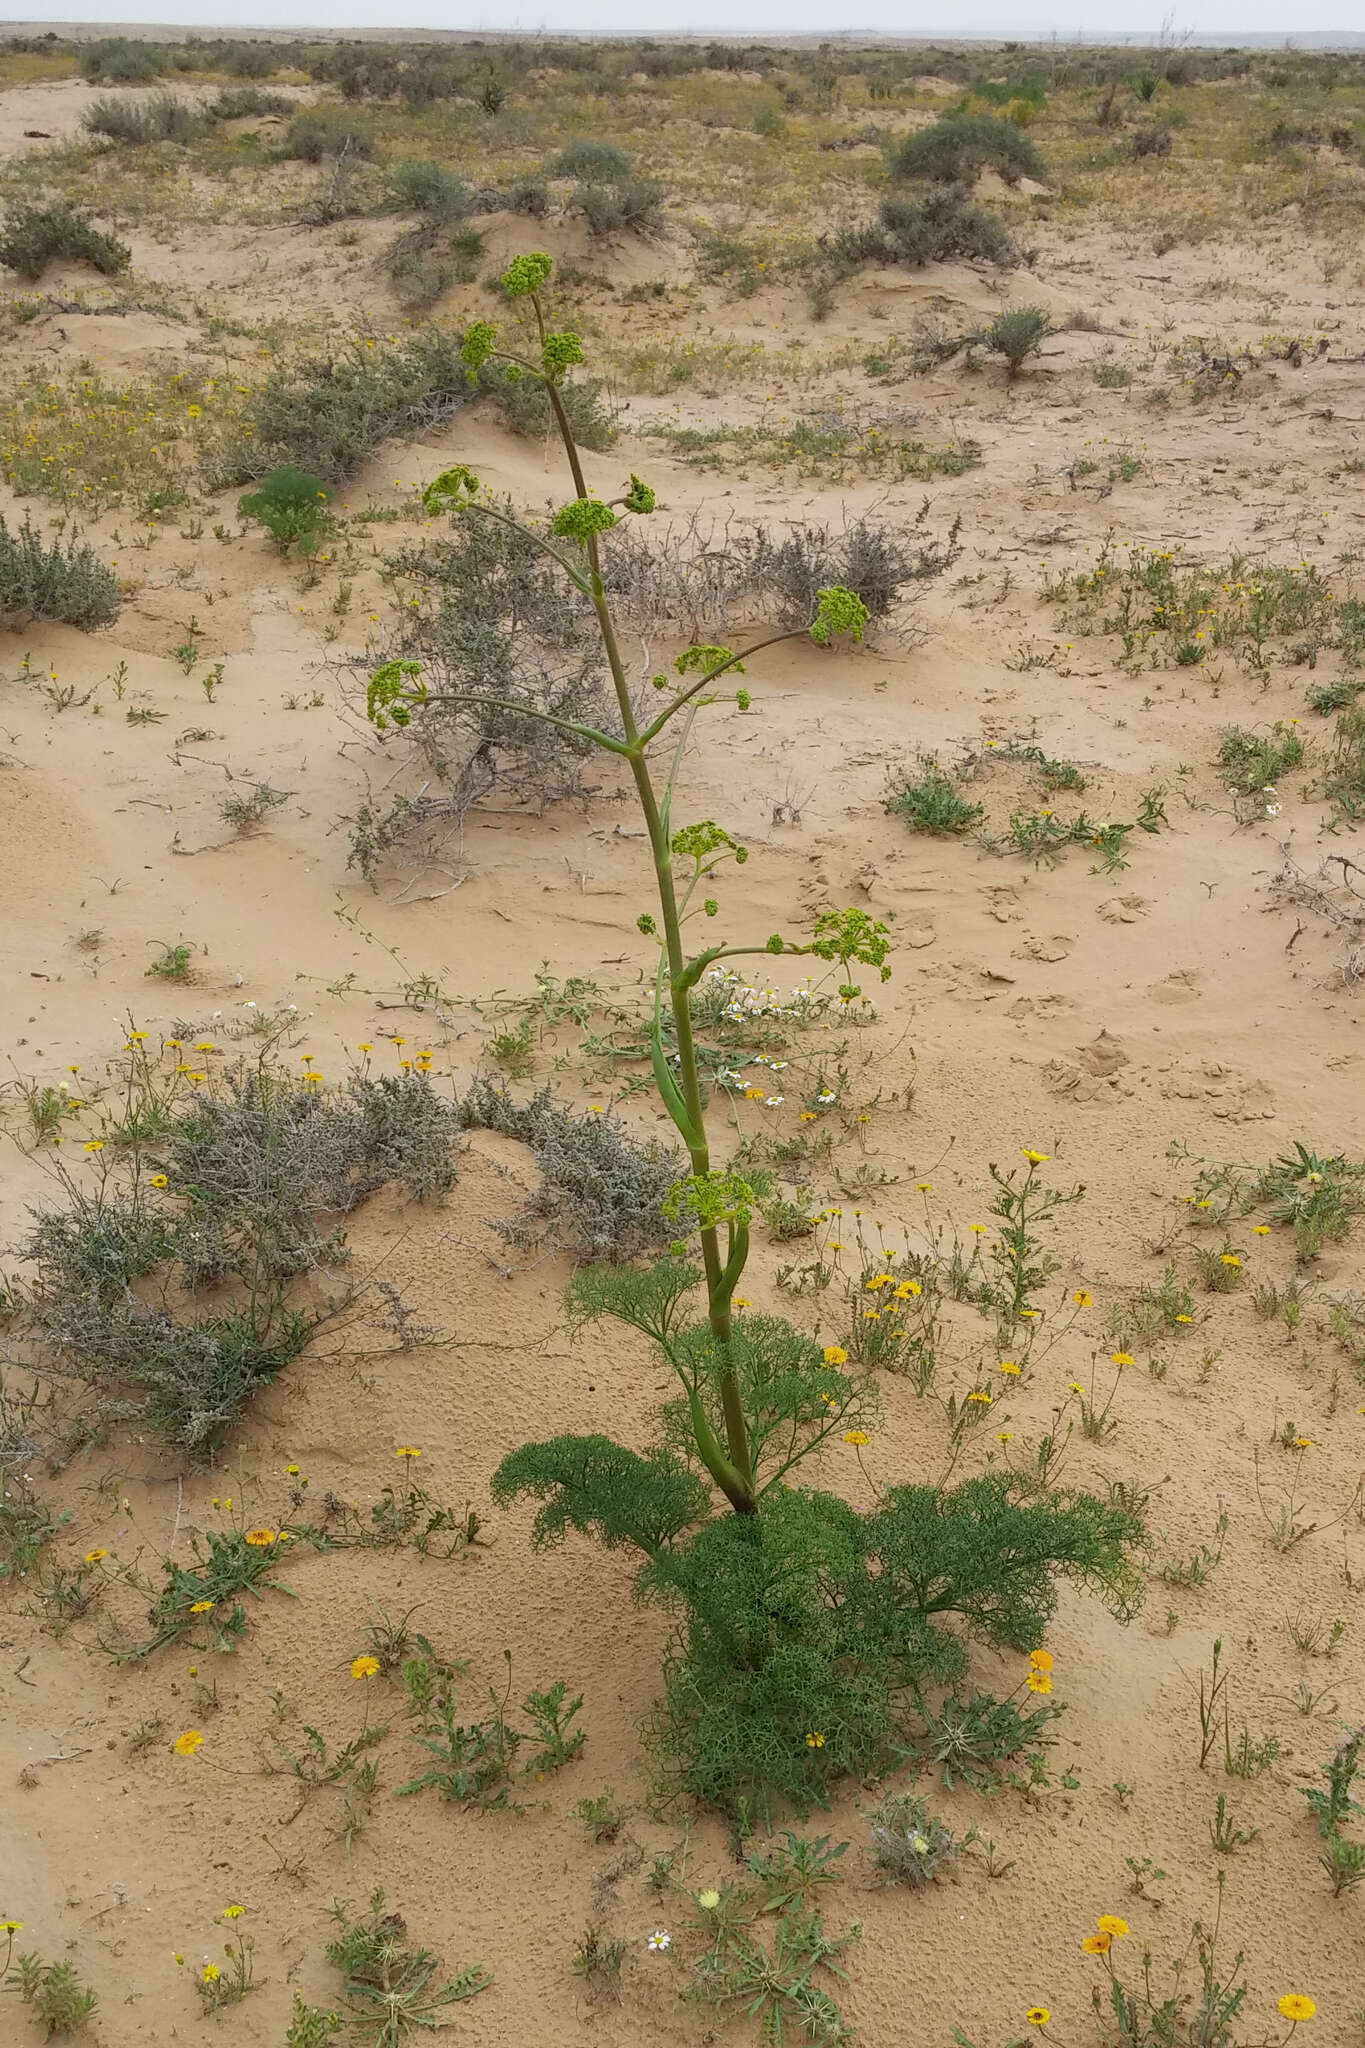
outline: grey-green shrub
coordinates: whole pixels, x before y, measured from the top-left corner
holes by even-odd
[[[623,1261],[663,1244],[671,1234],[661,1207],[679,1172],[678,1154],[652,1140],[640,1143],[613,1114],[578,1113],[557,1102],[547,1086],[526,1103],[518,1103],[485,1079],[478,1078],[461,1103],[461,1118],[471,1127],[498,1131],[527,1145],[541,1170],[541,1185],[510,1218],[496,1220],[493,1228],[517,1249],[570,1249],[585,1261]]]
[[[405,159],[392,166],[389,177],[394,203],[401,210],[419,213],[431,219],[444,222],[462,220],[472,209],[472,190],[464,179],[429,160]]]
[[[170,93],[162,92],[143,99],[101,98],[93,103],[84,116],[84,124],[89,132],[117,141],[138,145],[167,141],[187,143],[199,132],[200,120],[192,105]]]
[[[658,232],[662,225],[661,206],[663,187],[634,177],[608,183],[581,183],[574,188],[572,206],[585,218],[592,234],[603,237],[624,232],[646,235]]]
[[[233,473],[224,481],[245,481],[284,465],[315,475],[327,487],[347,482],[389,439],[437,425],[478,395],[459,356],[460,336],[429,327],[395,345],[355,338],[318,357],[276,366],[257,393],[249,421],[255,432],[233,450]]]
[[[1038,351],[1050,332],[1050,320],[1045,309],[1037,307],[1019,307],[997,315],[986,330],[983,338],[986,349],[1004,358],[1010,379],[1016,376],[1029,356]]]
[[[49,206],[25,205],[12,210],[0,235],[0,263],[16,272],[28,282],[37,282],[53,258],[88,262],[103,275],[116,276],[128,267],[132,255],[127,246],[94,227],[87,217],[60,203]]]
[[[162,76],[169,67],[165,51],[155,45],[121,36],[97,39],[83,47],[80,54],[80,66],[83,77],[92,82],[123,83],[149,83]]]
[[[880,207],[879,220],[893,258],[917,268],[956,257],[988,261],[1002,267],[1014,267],[1020,260],[1019,253],[1004,223],[988,209],[975,203],[961,190],[952,187],[930,192],[918,203],[887,198]]]
[[[85,630],[110,623],[118,614],[120,599],[115,572],[86,545],[58,540],[47,544],[27,516],[18,531],[13,533],[0,515],[0,622],[10,623],[28,619],[66,623]]]
[[[371,159],[375,153],[374,136],[352,116],[337,108],[306,109],[292,120],[283,141],[282,148],[284,156],[318,164],[326,157],[344,154],[351,158]]]
[[[248,85],[223,89],[207,110],[210,118],[224,121],[258,116],[281,115],[293,112],[295,103],[287,95]]]
[[[453,1184],[460,1114],[419,1074],[353,1078],[344,1090],[323,1094],[263,1060],[226,1073],[219,1094],[201,1094],[161,1117],[159,1134],[143,1137],[140,1164],[162,1162],[169,1189],[158,1195],[145,1172],[111,1172],[93,1191],[67,1180],[64,1206],[36,1207],[24,1251],[37,1273],[30,1304],[33,1328],[54,1352],[52,1368],[84,1380],[159,1438],[198,1457],[211,1453],[236,1421],[248,1396],[301,1352],[326,1310],[304,1313],[286,1298],[293,1279],[346,1257],[339,1219],[382,1185],[395,1180],[416,1200],[443,1193]],[[205,1308],[194,1301],[201,1290],[227,1283],[234,1289]],[[144,1120],[157,1105],[143,1101]]]
[[[1046,167],[1035,145],[1012,122],[985,115],[952,115],[906,137],[891,160],[891,175],[899,179],[921,178],[940,183],[969,183],[988,167],[1012,184],[1025,175],[1038,180],[1046,177]]]
[[[580,139],[568,145],[548,166],[550,175],[596,184],[622,183],[632,175],[632,161],[629,155],[615,144]]]

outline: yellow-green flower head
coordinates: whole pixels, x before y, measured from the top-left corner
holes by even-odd
[[[504,294],[509,297],[529,296],[541,290],[550,278],[553,268],[552,258],[545,252],[529,252],[512,259],[502,277],[501,284]]]

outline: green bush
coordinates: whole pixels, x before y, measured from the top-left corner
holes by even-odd
[[[678,1614],[678,1632],[665,1660],[663,1697],[644,1724],[662,1794],[719,1808],[735,1818],[771,1817],[780,1806],[807,1813],[845,1775],[874,1778],[895,1765],[910,1740],[906,1689],[951,1681],[966,1665],[963,1643],[944,1623],[950,1615],[988,1642],[1021,1651],[1037,1646],[1055,1608],[1057,1579],[1072,1578],[1126,1612],[1142,1582],[1125,1553],[1143,1534],[1138,1518],[1084,1493],[1046,1494],[1018,1475],[991,1473],[953,1487],[911,1486],[888,1489],[878,1509],[864,1515],[829,1493],[768,1483],[757,1516],[712,1515],[704,1484],[666,1447],[641,1458],[606,1439],[564,1437],[513,1452],[493,1475],[493,1497],[503,1503],[527,1493],[543,1502],[534,1526],[537,1545],[559,1541],[569,1528],[645,1552],[636,1597]],[[764,1398],[773,1430],[784,1407],[808,1414],[832,1380],[814,1344],[774,1318],[746,1319],[748,1398]]]
[[[641,179],[629,178],[609,183],[581,183],[574,188],[572,206],[587,220],[591,233],[602,237],[625,232],[647,235],[658,232],[662,226],[661,203],[664,188]]]
[[[118,581],[113,571],[87,545],[54,541],[48,545],[26,515],[22,528],[13,534],[0,514],[0,621],[8,624],[28,619],[66,623],[85,630],[110,623],[119,613]]]
[[[920,772],[915,779],[905,781],[886,796],[883,807],[914,830],[942,836],[963,834],[978,823],[984,815],[983,807],[964,799],[953,779],[931,755],[921,755],[918,764]]]
[[[1049,317],[1045,309],[1034,307],[1020,307],[1001,313],[994,318],[984,333],[983,344],[987,350],[1003,357],[1011,380],[1016,376],[1029,356],[1039,350],[1050,331]]]
[[[219,53],[218,68],[235,77],[247,79],[261,79],[272,75],[278,67],[278,53],[271,44],[265,42],[230,43]]]
[[[0,262],[31,283],[39,280],[49,262],[55,258],[91,263],[102,275],[115,276],[127,268],[132,257],[129,248],[95,228],[85,216],[60,203],[49,206],[25,205],[10,212],[0,237]]]
[[[611,143],[580,140],[569,145],[548,165],[549,175],[594,184],[614,184],[626,182],[632,176],[632,160],[626,152]]]
[[[907,137],[891,159],[891,175],[898,179],[922,178],[936,183],[969,184],[987,167],[1012,184],[1024,175],[1041,181],[1046,175],[1046,167],[1035,145],[1012,122],[985,115],[951,115]]]
[[[257,116],[281,115],[293,112],[294,103],[287,95],[277,92],[264,91],[249,85],[222,90],[206,111],[212,119],[225,121]]]
[[[460,358],[460,336],[426,328],[395,345],[357,338],[322,356],[277,366],[262,385],[249,418],[254,433],[233,451],[234,481],[245,481],[275,466],[288,466],[316,476],[328,487],[346,483],[390,439],[434,426],[473,400],[477,393]]]
[[[140,100],[103,98],[95,101],[84,115],[84,124],[89,132],[122,142],[138,145],[167,141],[187,143],[199,132],[200,118],[190,104],[167,91]]]
[[[282,146],[283,156],[317,164],[329,156],[345,155],[350,158],[368,160],[375,155],[375,142],[371,132],[339,108],[308,109],[295,116],[286,132]]]
[[[84,46],[80,53],[81,74],[89,81],[120,84],[149,83],[164,75],[169,66],[165,51],[152,44],[117,36],[97,40]]]
[[[400,210],[419,213],[441,223],[463,220],[471,211],[472,192],[466,180],[428,160],[404,159],[392,167],[389,178],[394,205]]]
[[[1006,227],[996,215],[971,200],[962,190],[952,188],[930,193],[917,203],[888,199],[882,202],[878,219],[893,259],[917,267],[954,258],[982,260],[1003,267],[1014,267],[1021,259]]]
[[[512,181],[504,197],[504,203],[509,211],[532,218],[543,219],[548,215],[550,204],[550,194],[544,179],[532,176]]]
[[[265,477],[257,490],[239,499],[238,515],[266,527],[280,555],[286,555],[293,546],[315,542],[332,524],[326,506],[331,493],[317,478],[290,467],[280,467]]]
[[[1005,81],[975,80],[970,88],[974,96],[990,104],[1003,107],[1014,100],[1035,108],[1039,108],[1046,104],[1046,89],[1042,77],[1034,72]]]

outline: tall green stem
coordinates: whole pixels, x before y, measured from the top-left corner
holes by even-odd
[[[626,670],[602,576],[596,536],[589,533],[586,544],[592,600],[617,699],[630,766],[649,839],[655,871],[677,1056],[678,1080],[689,1124],[680,1126],[695,1177],[704,1178],[711,1169],[690,1009],[690,992],[668,831],[646,758],[647,738],[639,733]],[[730,1357],[732,1330],[731,1300],[747,1254],[747,1226],[732,1225],[727,1257],[723,1259],[716,1225],[703,1223],[700,1234],[708,1303],[708,1318],[721,1358],[720,1391],[728,1458],[719,1458],[701,1436],[711,1437],[698,1402],[693,1402],[694,1423],[700,1424],[699,1445],[709,1469],[737,1512],[752,1513],[756,1508],[748,1430],[737,1378]],[[553,377],[546,379],[546,388],[567,457],[577,496],[585,501],[589,496],[573,431]]]

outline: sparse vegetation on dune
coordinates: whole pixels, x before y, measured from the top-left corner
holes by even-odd
[[[0,991],[0,1623],[16,1736],[0,1827],[22,1845],[0,1906],[0,2036],[127,2048],[210,2021],[224,2041],[396,2048],[443,2029],[526,2048],[588,2026],[619,2048],[647,2039],[1024,2048],[1361,2048],[1357,1917],[1365,1891],[1361,1422],[1365,1392],[1365,1171],[1357,1130],[1365,940],[1365,598],[1358,541],[1365,57],[1359,51],[712,40],[52,33],[0,38],[0,771],[10,858]]]

